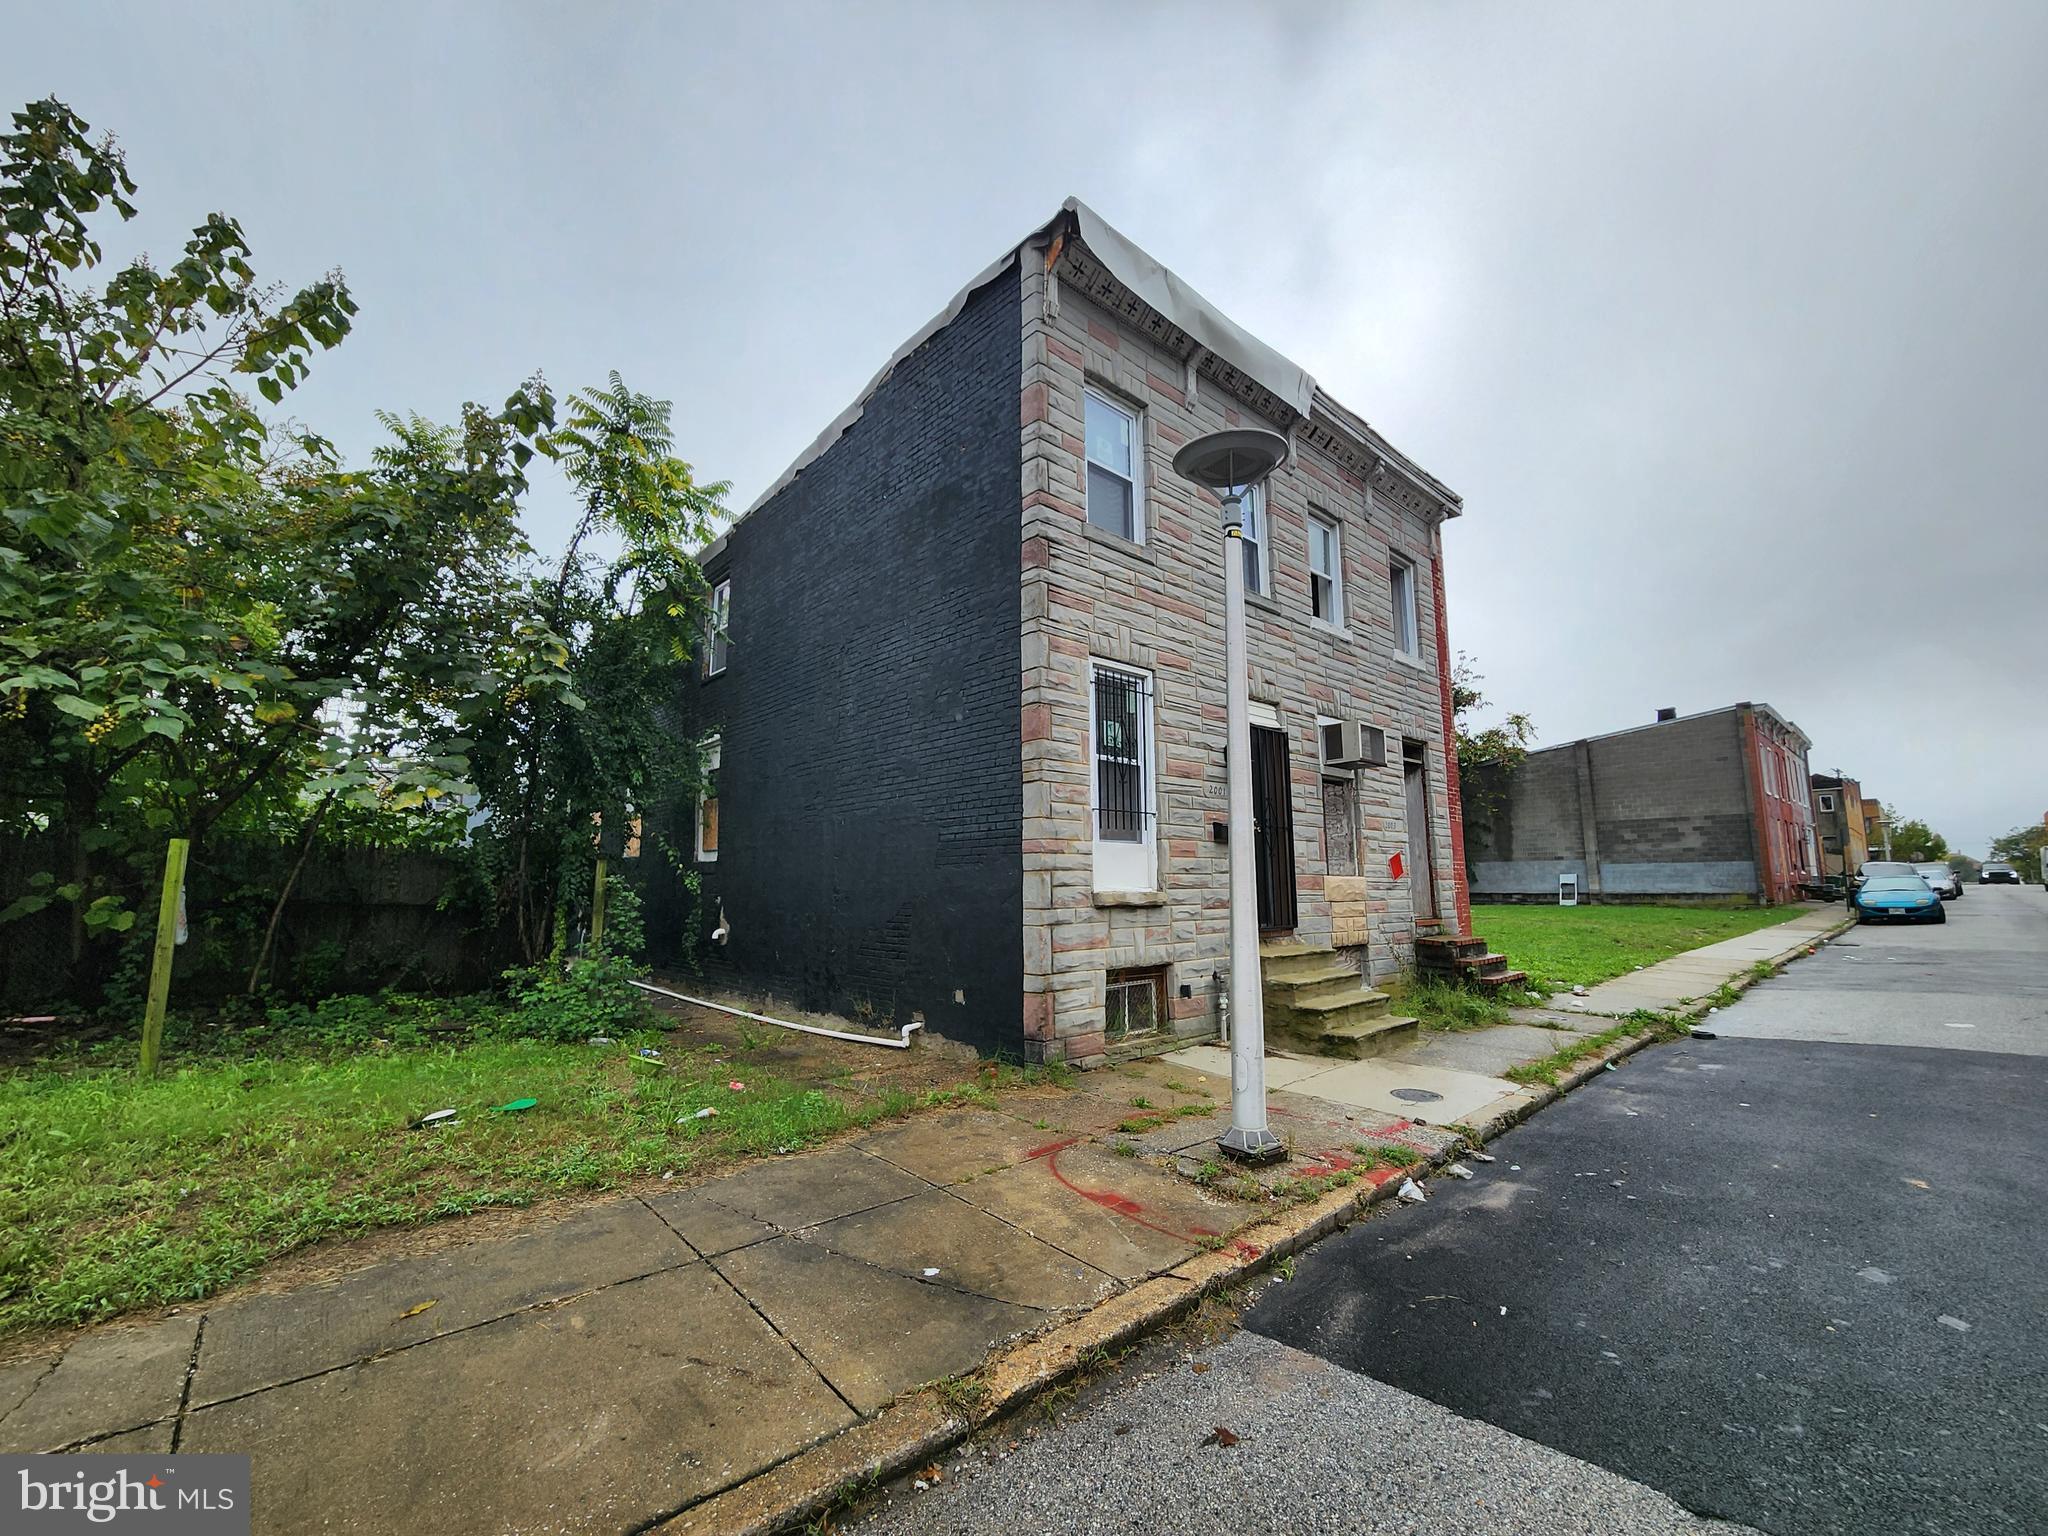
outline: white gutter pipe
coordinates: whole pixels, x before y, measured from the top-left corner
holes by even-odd
[[[690,996],[635,979],[630,984],[647,992],[761,1023],[822,1037],[895,1049],[909,1049],[911,1033],[923,1030],[923,1022],[914,1020],[900,1027],[900,1038],[895,1039],[832,1029],[775,1018],[706,999]]]

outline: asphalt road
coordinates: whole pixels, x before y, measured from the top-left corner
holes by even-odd
[[[1265,1287],[1238,1336],[1192,1360],[1160,1354],[1099,1384],[1054,1425],[1016,1427],[948,1461],[945,1481],[925,1492],[903,1483],[855,1528],[875,1533],[1403,1532],[1413,1536],[1730,1531],[1713,1516],[1777,1535],[2048,1532],[2048,1200],[2048,895],[2031,888],[1971,888],[1942,928],[1860,928],[1713,1017],[1720,1038],[1653,1047],[1498,1141],[1470,1184],[1436,1178],[1426,1207],[1391,1207],[1301,1257],[1291,1281]]]
[[[1295,1283],[1270,1292],[1246,1319],[1254,1331],[1658,1488],[1687,1508],[1790,1536],[1823,1533],[2048,1531],[2048,1200],[2048,901],[2039,888],[1971,888],[1944,927],[1860,927],[1712,1019],[1722,1038],[1651,1049],[1501,1140],[1473,1183],[1433,1182],[1431,1203],[1367,1222],[1304,1257]]]

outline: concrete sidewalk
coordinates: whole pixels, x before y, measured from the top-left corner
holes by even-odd
[[[1660,1012],[1677,1010],[1710,996],[1724,984],[1749,973],[1758,962],[1777,965],[1849,925],[1853,918],[1845,906],[1813,904],[1809,910],[1785,922],[1692,950],[1591,988],[1584,997],[1557,997],[1556,1004],[1570,1010],[1621,1018],[1640,1008]]]
[[[911,1388],[978,1370],[994,1351],[1160,1276],[1195,1272],[1273,1206],[1215,1195],[1172,1169],[1199,1166],[1228,1122],[1228,1081],[1153,1060],[1085,1075],[1073,1089],[1028,1088],[1003,1095],[1000,1107],[932,1110],[811,1153],[764,1160],[684,1189],[659,1183],[523,1234],[377,1264],[316,1286],[231,1297],[144,1322],[89,1330],[61,1354],[0,1367],[0,1450],[251,1453],[257,1531],[628,1532],[677,1513],[858,1424]],[[1278,1091],[1271,1108],[1298,1155],[1283,1175],[1347,1170],[1361,1141],[1397,1142],[1434,1157],[1453,1139],[1406,1120]]]

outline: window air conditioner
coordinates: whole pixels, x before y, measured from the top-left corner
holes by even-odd
[[[1385,734],[1382,730],[1359,721],[1340,721],[1322,725],[1321,730],[1322,757],[1326,766],[1337,768],[1352,768],[1364,766],[1384,766],[1386,762]]]

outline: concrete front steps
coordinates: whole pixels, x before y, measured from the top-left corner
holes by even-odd
[[[1341,963],[1332,947],[1290,942],[1261,945],[1263,996],[1268,1039],[1276,1044],[1312,1054],[1353,1059],[1375,1056],[1415,1039],[1419,1027],[1416,1019],[1390,1014],[1388,995],[1371,988],[1359,972]]]
[[[1480,991],[1491,992],[1527,981],[1526,972],[1509,968],[1505,955],[1490,951],[1484,939],[1477,936],[1455,937],[1420,936],[1415,940],[1417,974],[1458,982]]]

